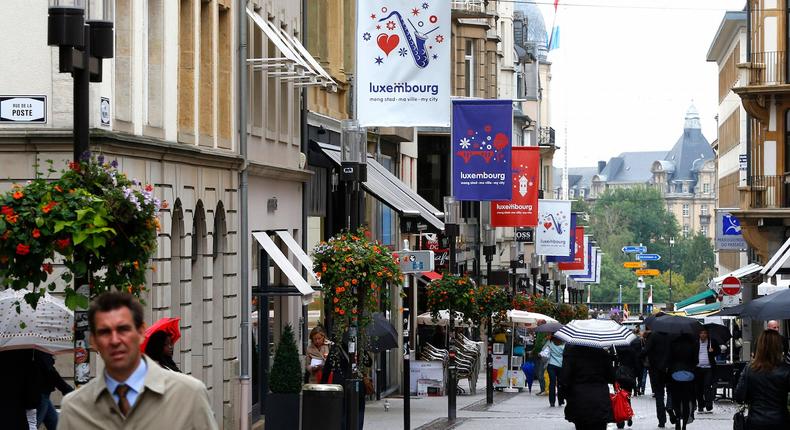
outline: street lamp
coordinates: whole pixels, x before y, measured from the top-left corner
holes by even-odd
[[[674,311],[674,305],[672,301],[672,248],[675,244],[675,240],[672,236],[669,239],[669,305],[671,305]]]
[[[346,184],[345,195],[346,229],[351,230],[357,228],[361,222],[360,214],[362,205],[360,188],[360,184],[367,180],[367,131],[354,119],[341,120],[341,171],[340,180]]]
[[[560,291],[561,283],[559,279],[554,279],[553,282],[554,287],[557,297],[557,303],[564,303],[564,285],[562,285],[562,291]]]
[[[486,319],[487,327],[487,344],[486,367],[486,404],[493,404],[493,394],[494,390],[493,383],[493,362],[492,347],[493,343],[492,324],[492,318],[489,314]],[[488,284],[490,284],[490,278],[493,256],[496,251],[496,229],[487,224],[484,228],[484,241],[483,252],[486,259],[487,269],[486,275]]]
[[[102,59],[113,57],[113,6],[114,0],[93,1],[98,6],[91,11],[84,0],[49,0],[47,42],[49,46],[57,46],[59,50],[59,72],[72,74],[73,82],[73,161],[78,162],[83,155],[89,151],[89,110],[89,82],[102,82]],[[88,345],[88,325],[76,324],[74,336],[74,381],[76,386],[87,384],[90,380]],[[89,294],[89,284],[87,275],[74,278],[74,288],[77,293],[87,298]],[[87,309],[75,309],[75,321],[87,321]],[[74,260],[81,260],[83,256],[75,255]]]
[[[444,196],[444,211],[445,233],[449,241],[449,273],[456,276],[456,239],[460,232],[460,203],[451,196]],[[456,420],[456,393],[457,387],[456,370],[456,354],[454,324],[454,313],[451,307],[448,308],[449,320],[449,343],[448,348],[449,352],[448,369],[448,420]]]
[[[515,241],[510,243],[510,266],[512,273],[511,280],[511,284],[512,294],[514,298],[517,293],[517,269],[519,264],[518,259],[518,246]]]
[[[547,288],[550,284],[548,278],[548,269],[545,263],[540,266],[540,281],[543,288],[543,293],[544,297],[547,297]]]
[[[532,283],[533,294],[534,296],[537,292],[536,288],[537,284],[537,277],[540,272],[540,260],[538,254],[532,253],[531,258],[530,270],[532,277]],[[544,297],[545,295],[545,287],[544,289]]]

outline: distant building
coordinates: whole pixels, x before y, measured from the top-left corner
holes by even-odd
[[[608,189],[641,186],[654,187],[660,191],[666,202],[668,210],[674,214],[685,236],[697,231],[713,239],[713,230],[709,227],[716,200],[715,180],[716,176],[715,154],[710,144],[702,134],[698,113],[693,105],[686,114],[683,133],[670,151],[624,152],[606,162],[599,162],[598,167],[569,168],[568,177],[569,197],[594,201]],[[552,188],[554,197],[562,195],[561,185]],[[561,176],[561,169],[555,169],[555,177]],[[560,180],[555,180],[555,184],[562,184]]]

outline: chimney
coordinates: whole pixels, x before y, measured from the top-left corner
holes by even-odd
[[[603,171],[606,166],[606,161],[598,161],[598,172],[599,174]]]

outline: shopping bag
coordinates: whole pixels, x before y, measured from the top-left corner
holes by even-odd
[[[615,392],[610,395],[614,418],[614,423],[624,422],[632,418],[634,414],[629,400],[631,395],[627,391],[620,389],[619,385],[615,383]]]

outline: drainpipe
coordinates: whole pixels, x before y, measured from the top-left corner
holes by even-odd
[[[300,141],[301,145],[300,151],[306,159],[308,152],[308,125],[307,121],[308,111],[307,87],[303,86],[300,91],[301,95]],[[305,182],[302,186],[302,209],[301,232],[301,241],[303,249],[307,252],[308,239],[307,228],[307,221],[309,202],[309,197],[306,192],[307,186]],[[301,0],[301,33],[303,46],[307,46],[307,0]],[[307,305],[302,305],[302,343],[303,351],[306,351],[308,344],[308,309]],[[313,270],[313,267],[302,267],[302,275],[304,279],[308,279],[306,271]],[[305,166],[308,164],[305,159]]]
[[[239,145],[239,154],[242,159],[242,164],[239,174],[239,217],[240,226],[239,245],[240,267],[240,312],[241,316],[240,331],[240,372],[239,376],[241,392],[240,421],[240,428],[245,430],[251,427],[250,419],[252,398],[251,393],[250,362],[251,353],[250,348],[251,341],[250,330],[250,314],[251,294],[249,282],[249,238],[248,215],[248,170],[247,150],[248,96],[247,67],[248,48],[247,44],[248,34],[247,26],[248,22],[246,13],[247,1],[237,1],[237,24],[238,51],[237,62],[238,98],[237,109]]]

